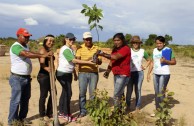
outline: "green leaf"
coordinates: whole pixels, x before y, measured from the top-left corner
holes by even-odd
[[[170,92],[166,95],[171,96],[172,96],[176,93],[173,92]]]
[[[85,8],[87,8],[89,7],[85,4],[83,4],[81,5]]]
[[[103,27],[100,25],[98,25],[99,29],[103,30]]]

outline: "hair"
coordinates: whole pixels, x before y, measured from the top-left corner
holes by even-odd
[[[53,37],[55,36],[51,34],[47,34],[49,35],[46,35],[43,41],[43,46],[47,51],[48,49],[47,45],[46,47],[46,42],[47,42],[49,37],[55,38]]]
[[[165,38],[162,36],[157,36],[155,40],[155,42],[158,40],[163,43],[165,43]]]
[[[126,46],[124,45],[128,45],[127,44],[125,40],[125,35],[124,37],[123,33],[117,33],[113,36],[113,40],[116,38],[122,39],[121,40],[123,43],[121,47]],[[113,50],[117,49],[115,48],[117,47],[113,46]]]

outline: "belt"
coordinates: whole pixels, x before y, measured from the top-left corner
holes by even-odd
[[[31,76],[29,75],[22,75],[16,74],[11,72],[12,75],[25,78],[29,78]]]

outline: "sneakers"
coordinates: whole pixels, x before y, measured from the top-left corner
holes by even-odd
[[[72,116],[71,114],[67,115],[62,114],[64,113],[59,113],[58,117],[63,119],[68,122],[73,122],[77,121],[77,118]]]
[[[73,122],[77,121],[77,118],[72,116],[70,113],[69,115],[68,115],[71,121],[72,122]]]
[[[59,113],[58,116],[58,118],[63,118],[64,116],[64,114],[63,113]]]

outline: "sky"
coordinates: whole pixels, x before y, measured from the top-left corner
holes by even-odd
[[[0,37],[16,37],[16,32],[18,28],[22,27],[27,29],[34,36],[30,37],[33,39],[37,39],[48,34],[52,34],[56,36],[70,32],[74,33],[78,40],[81,41],[82,39],[83,32],[89,31],[88,18],[79,12],[83,9],[82,4],[86,4],[91,7],[96,3],[97,7],[102,9],[104,18],[98,24],[103,26],[103,30],[99,31],[100,37],[100,41],[106,41],[110,38],[116,33],[121,32],[125,34],[138,35],[143,39],[147,39],[150,34],[155,34],[164,36],[166,34],[170,35],[174,38],[171,44],[186,45],[194,45],[194,0],[29,0],[0,0]],[[97,34],[95,30],[92,30],[93,38],[94,41],[97,41]]]

